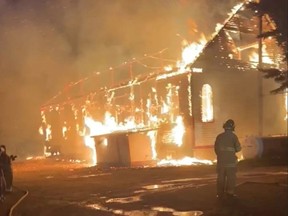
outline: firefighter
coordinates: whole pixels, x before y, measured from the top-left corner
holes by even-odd
[[[231,197],[232,198],[236,198],[235,191],[236,180],[237,158],[236,153],[241,151],[241,146],[237,136],[234,132],[235,124],[233,120],[229,118],[223,125],[224,131],[216,137],[214,148],[215,152],[217,156],[217,198],[220,199]]]
[[[15,160],[16,156],[10,155],[12,156],[7,155],[6,150],[6,149],[5,145],[1,145],[0,148],[1,151],[0,160],[6,183],[6,192],[12,192],[13,174],[12,165],[12,161]]]
[[[0,202],[3,202],[5,198],[6,183],[4,174],[3,169],[4,165],[2,159],[1,161],[2,155],[2,148],[0,148]]]

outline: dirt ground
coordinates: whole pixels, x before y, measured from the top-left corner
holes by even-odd
[[[123,215],[139,216],[144,215],[154,216],[163,215],[181,215],[185,216],[194,215],[224,215],[263,216],[267,215],[288,216],[287,165],[271,164],[247,162],[239,163],[237,183],[237,199],[220,202],[216,200],[216,182],[215,165],[207,165],[172,167],[121,168],[106,168],[88,167],[82,164],[52,159],[39,159],[37,160],[15,161],[13,165],[14,173],[14,191],[6,195],[6,200],[0,204],[0,215],[27,216],[54,216]]]

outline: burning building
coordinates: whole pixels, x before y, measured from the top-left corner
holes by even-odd
[[[115,166],[129,166],[135,164],[162,164],[168,161],[179,161],[186,163],[210,162],[215,159],[213,146],[215,138],[222,129],[222,124],[229,118],[235,119],[237,134],[244,144],[247,137],[258,136],[287,135],[286,119],[287,111],[287,95],[272,95],[268,93],[277,85],[271,80],[265,80],[256,67],[286,67],[281,64],[280,52],[273,39],[258,40],[257,35],[266,29],[274,28],[273,22],[269,19],[268,15],[259,16],[253,11],[244,10],[245,5],[241,4],[236,6],[223,25],[217,25],[216,31],[208,41],[204,36],[198,43],[186,43],[183,52],[182,60],[173,65],[163,67],[165,60],[162,56],[164,51],[146,56],[141,59],[134,59],[106,72],[104,78],[98,73],[70,85],[42,106],[41,111],[43,123],[41,127],[41,132],[45,138],[45,152],[50,154],[77,155],[90,155],[94,163]],[[114,83],[117,78],[117,73],[127,73],[127,79]],[[248,145],[243,145],[244,152],[250,151]],[[151,66],[156,61],[161,62],[159,67]]]

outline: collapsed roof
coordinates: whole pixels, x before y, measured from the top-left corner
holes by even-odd
[[[201,62],[204,59],[211,59],[223,66],[233,67],[244,70],[253,67],[249,58],[249,53],[254,52],[258,53],[259,39],[256,38],[260,31],[265,31],[275,28],[275,24],[270,19],[267,14],[262,17],[261,30],[259,29],[260,20],[257,11],[252,11],[245,8],[244,2],[229,17],[212,36],[210,40],[206,42],[204,47],[194,61],[187,65],[185,71],[180,71],[177,66],[171,67],[168,71],[163,68],[163,62],[167,63],[172,60],[163,58],[165,50],[149,55],[144,56],[143,59],[132,59],[132,61],[123,63],[121,67],[112,69],[102,74],[97,73],[73,83],[71,83],[64,87],[63,90],[42,105],[41,110],[50,109],[50,107],[59,106],[79,100],[82,101],[88,97],[102,92],[107,92],[140,84],[152,79],[157,79],[162,76],[165,77],[171,77],[190,72],[192,68],[202,67]],[[280,52],[275,52],[276,49],[275,42],[270,39],[265,44],[266,54],[273,54],[273,62],[280,62]],[[117,73],[122,73],[124,69],[128,75],[125,79],[120,80],[116,83],[111,83],[109,79],[117,77]],[[136,63],[142,67],[138,72]],[[146,66],[148,65],[157,65],[155,66]],[[272,58],[270,55],[266,57]]]

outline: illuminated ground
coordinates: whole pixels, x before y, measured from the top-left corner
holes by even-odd
[[[0,215],[8,215],[9,208],[28,191],[28,195],[13,209],[13,216],[49,215],[53,216],[74,215],[72,216],[100,215],[185,215],[200,215],[201,211],[206,215],[287,215],[288,211],[287,202],[287,166],[257,166],[245,163],[239,165],[237,193],[239,197],[238,201],[221,204],[215,200],[215,166],[196,166],[146,168],[98,169],[94,167],[83,167],[83,165],[49,159],[42,160],[18,161],[14,163],[15,181],[14,180],[15,189],[13,193],[7,195],[7,199],[0,206]]]

